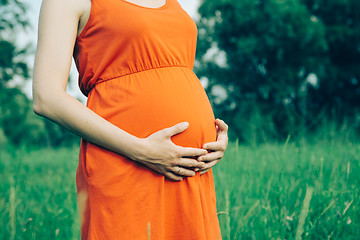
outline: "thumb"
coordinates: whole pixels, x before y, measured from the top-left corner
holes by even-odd
[[[166,130],[166,134],[169,138],[180,133],[184,131],[189,127],[189,123],[187,122],[181,122],[183,123],[179,123],[173,126],[166,129],[164,130]]]

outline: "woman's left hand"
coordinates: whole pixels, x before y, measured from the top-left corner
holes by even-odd
[[[223,121],[219,119],[216,119],[215,122],[217,130],[217,138],[216,142],[212,142],[204,144],[203,148],[209,151],[208,152],[208,153],[204,155],[199,157],[198,160],[206,163],[204,167],[200,169],[199,170],[201,175],[207,172],[215,165],[220,162],[220,161],[223,156],[228,144],[228,125]]]

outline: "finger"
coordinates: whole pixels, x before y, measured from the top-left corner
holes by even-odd
[[[203,168],[206,164],[204,162],[200,162],[196,160],[187,158],[181,158],[180,160],[176,162],[176,165],[179,166],[186,168]]]
[[[208,172],[211,168],[208,169],[200,171],[200,175],[202,175]]]
[[[173,181],[179,181],[183,180],[183,177],[182,177],[171,172],[167,172],[163,175],[169,179]]]
[[[163,131],[167,137],[170,137],[178,134],[184,131],[189,127],[189,123],[187,122],[181,122],[183,123],[179,123],[171,127],[167,128],[166,128],[160,131]]]
[[[224,121],[220,119],[216,119],[215,122],[215,123],[218,127],[220,131],[222,131],[227,132],[228,130],[228,126]]]
[[[221,141],[216,141],[218,142],[213,142],[204,144],[203,148],[208,150],[215,151],[223,151],[225,147],[225,144]]]
[[[222,132],[219,132],[217,136],[217,140],[215,141],[219,142],[222,142],[227,144],[228,140],[228,133],[224,131],[220,131]]]
[[[200,156],[208,153],[209,152],[205,149],[196,148],[184,147],[178,147],[180,148],[179,152],[182,157],[191,157]]]
[[[198,161],[205,162],[217,160],[220,160],[223,156],[223,152],[221,151],[214,151],[216,152],[212,152],[202,156],[198,158]]]
[[[185,168],[179,167],[172,167],[171,169],[173,172],[174,173],[179,176],[183,176],[190,177],[195,176],[195,172],[191,170]]]
[[[228,131],[226,130],[222,130],[218,128],[217,135],[216,143],[217,142],[222,142],[227,144],[228,140]]]
[[[218,163],[219,163],[219,160],[210,162],[207,164],[206,165],[203,169],[201,169],[200,173],[205,171],[208,170],[209,170],[213,167]]]

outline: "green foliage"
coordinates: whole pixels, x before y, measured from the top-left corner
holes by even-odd
[[[2,151],[4,147],[8,144],[8,140],[5,134],[3,129],[1,127],[0,130],[0,150]]]
[[[28,136],[25,135],[27,126],[24,123],[28,114],[29,110],[29,102],[25,95],[21,93],[21,91],[15,88],[11,88],[7,89],[1,89],[0,101],[1,105],[0,112],[1,114],[0,125],[3,129],[5,134],[9,140],[11,142],[17,145],[24,142]]]
[[[15,45],[16,33],[17,30],[26,28],[28,26],[28,22],[26,18],[25,5],[19,1],[15,0],[2,0],[0,3],[0,87],[4,88],[8,81],[12,80],[16,76],[21,77],[25,79],[29,77],[29,70],[27,65],[23,58],[26,53],[26,49],[17,49]]]
[[[327,55],[327,60],[324,64],[324,68],[320,80],[320,87],[317,92],[315,102],[319,102],[326,106],[336,108],[337,112],[340,116],[351,115],[354,111],[359,109],[360,95],[360,47],[360,2],[356,0],[334,0],[330,1],[320,0],[303,0],[312,15],[316,16],[326,27],[325,38],[329,48]]]
[[[255,1],[251,0],[234,1],[228,0],[211,0],[202,2],[199,11],[201,17],[198,22],[199,33],[198,42],[196,71],[199,77],[206,77],[208,81],[207,91],[216,113],[230,124],[235,136],[246,142],[251,141],[244,132],[249,125],[255,124],[249,120],[262,114],[269,126],[260,120],[256,130],[271,133],[266,139],[260,137],[259,142],[268,139],[277,140],[286,138],[287,134],[298,135],[303,131],[311,131],[320,125],[319,118],[335,116],[340,125],[345,118],[355,119],[359,110],[360,84],[360,52],[358,48],[360,43],[359,2],[355,0],[340,1],[264,0]],[[227,91],[225,100],[221,99],[214,89],[220,86]],[[316,76],[320,83],[309,82],[309,76]],[[331,20],[334,12],[337,20]],[[240,117],[247,119],[240,123]]]
[[[15,146],[19,146],[23,145],[28,147],[63,146],[71,146],[79,142],[79,138],[63,128],[44,118],[35,115],[32,109],[32,103],[18,88],[0,88],[0,146],[4,144],[10,144]]]
[[[5,84],[9,81],[15,78],[13,77],[15,76],[19,76],[24,78],[25,79],[29,78],[29,70],[27,64],[21,58],[19,61],[19,57],[24,54],[24,50],[18,51],[14,45],[14,44],[8,41],[1,41],[0,39],[0,51],[1,55],[0,60],[0,77],[1,79],[0,86],[4,87]]]
[[[28,25],[28,20],[26,14],[25,14],[27,6],[21,1],[17,0],[0,0],[0,32],[2,32],[16,29],[20,27],[24,27]]]
[[[17,87],[10,87],[9,83],[16,78],[26,82],[30,76],[30,71],[28,65],[25,60],[25,56],[29,53],[27,49],[18,49],[15,44],[16,34],[17,30],[26,28],[28,24],[26,17],[24,4],[15,0],[2,0],[0,3],[0,148],[4,148],[4,146],[10,144],[15,146],[26,145],[30,147],[39,146],[68,146],[78,142],[78,138],[69,132],[45,119],[39,117],[34,114],[32,110],[32,103]]]
[[[360,146],[338,138],[339,133],[335,134],[333,141],[322,140],[314,144],[290,142],[283,144],[267,144],[259,146],[243,146],[231,142],[221,163],[215,166],[214,171],[218,208],[218,215],[224,240],[251,239],[294,239],[299,228],[303,239],[330,239],[355,240],[360,234],[360,192],[358,187],[360,183]],[[0,152],[0,229],[0,239],[79,239],[79,220],[76,199],[75,174],[78,161],[78,149],[63,148],[58,150],[44,149],[27,152],[22,149],[9,149]],[[313,189],[312,197],[304,201],[307,189]],[[305,202],[309,202],[309,212],[302,211]]]

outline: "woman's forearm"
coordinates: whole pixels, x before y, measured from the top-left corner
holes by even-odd
[[[77,135],[86,139],[96,144],[123,155],[131,159],[135,160],[140,153],[140,149],[143,149],[140,139],[122,130],[95,113],[80,102],[65,92],[57,92],[55,95],[50,92],[39,94],[34,94],[34,112],[55,122],[71,131]]]

